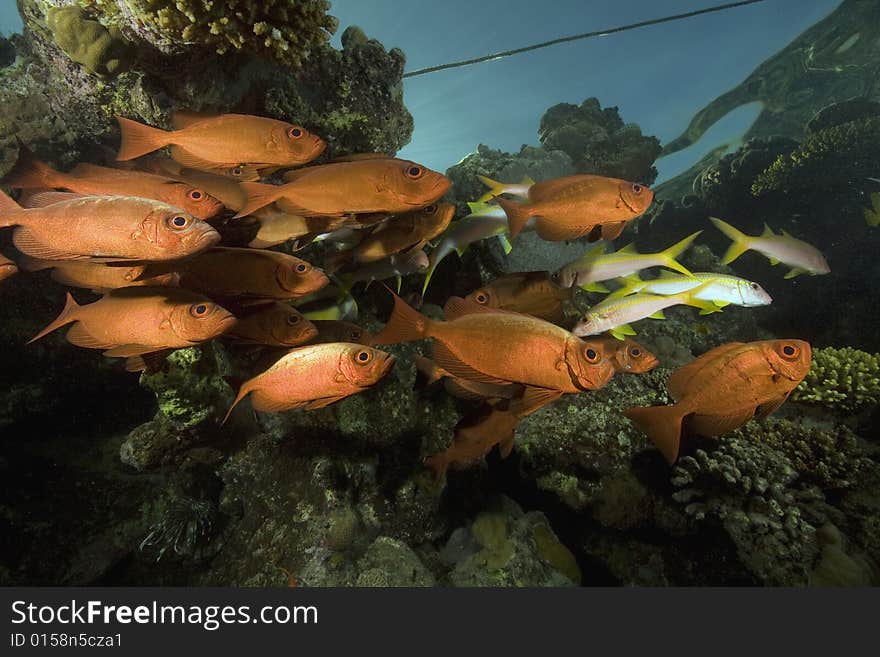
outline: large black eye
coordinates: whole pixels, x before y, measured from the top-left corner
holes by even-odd
[[[243,172],[242,168],[240,167],[233,167],[231,170],[231,174],[234,176],[241,176]]]
[[[308,265],[304,263],[299,263],[295,268],[296,272],[301,274],[306,272],[308,269]]]
[[[425,213],[429,214],[433,214],[437,211],[438,207],[437,205],[429,205],[424,209]]]
[[[204,317],[208,312],[208,306],[203,303],[192,305],[190,309],[191,314],[195,317]]]
[[[204,195],[201,191],[195,189],[190,191],[189,196],[190,200],[198,201],[202,199]]]
[[[371,354],[367,351],[359,351],[356,357],[360,363],[366,363],[371,360]]]
[[[478,303],[483,304],[487,303],[488,301],[488,297],[485,293],[481,292],[476,295],[475,299]]]
[[[406,175],[412,179],[416,179],[420,178],[423,174],[424,170],[420,167],[415,165],[411,165],[406,170]]]
[[[641,193],[643,189],[641,185],[637,184],[632,184],[632,189],[633,193],[637,194]]]
[[[181,229],[186,228],[189,222],[187,218],[183,216],[178,215],[171,218],[170,223],[171,227],[177,229]]]
[[[303,129],[296,127],[292,127],[288,129],[288,136],[293,139],[299,139],[303,134]]]
[[[783,354],[790,357],[795,355],[796,354],[796,350],[793,346],[789,345],[785,345],[783,348]]]
[[[597,351],[591,348],[587,348],[584,353],[586,358],[588,362],[594,363],[599,360],[599,355]]]
[[[295,314],[288,316],[287,321],[288,324],[292,326],[298,324],[300,320],[300,316],[296,314]]]
[[[641,355],[641,350],[637,348],[632,348],[630,352],[632,356],[633,356],[637,357]]]
[[[756,290],[759,288],[758,284],[753,282],[750,286],[752,289]]]

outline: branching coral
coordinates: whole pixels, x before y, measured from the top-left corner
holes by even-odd
[[[872,354],[848,347],[838,348],[829,348],[813,350],[813,362],[809,373],[802,384],[793,392],[792,399],[803,402],[815,403],[845,412],[857,412],[880,402],[880,354]]]
[[[331,4],[324,0],[78,0],[80,5],[102,11],[105,16],[132,31],[164,52],[172,53],[180,49],[181,45],[196,44],[212,48],[219,54],[241,51],[265,55],[298,68],[313,49],[326,43],[338,26],[338,21],[327,13]]]

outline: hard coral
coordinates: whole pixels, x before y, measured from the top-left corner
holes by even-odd
[[[325,0],[117,0],[78,0],[82,6],[98,9],[120,26],[167,54],[189,50],[191,45],[209,47],[219,54],[241,51],[264,55],[298,68],[314,49],[326,43],[338,26],[337,19],[326,14],[331,4]]]
[[[838,349],[832,347],[813,350],[813,361],[810,371],[804,381],[793,393],[792,399],[821,405],[845,412],[857,412],[880,402],[880,354],[873,354],[847,347]]]
[[[116,27],[107,28],[95,20],[90,20],[82,9],[72,6],[60,8],[49,8],[46,15],[48,27],[52,33],[56,44],[75,62],[82,65],[91,73],[113,75],[120,72],[126,67],[128,58],[128,45]]]

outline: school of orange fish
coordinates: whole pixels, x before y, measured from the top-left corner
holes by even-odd
[[[394,357],[376,347],[431,338],[433,356],[416,358],[416,367],[427,383],[441,381],[450,394],[482,403],[457,425],[450,448],[425,460],[439,479],[450,465],[470,464],[498,445],[502,456],[511,453],[518,421],[564,395],[600,389],[617,373],[645,373],[657,366],[659,360],[633,339],[630,323],[649,317],[662,320],[664,308],[681,304],[716,313],[729,304],[756,306],[772,301],[757,283],[727,275],[690,272],[675,260],[697,237],[698,232],[659,254],[639,254],[630,247],[606,254],[606,244],[652,205],[653,191],[638,183],[588,174],[512,185],[483,178],[491,192],[471,206],[472,214],[453,223],[454,205],[440,201],[452,185],[447,177],[416,163],[378,154],[355,154],[310,166],[325,150],[325,141],[300,126],[254,115],[177,113],[170,132],[118,117],[122,142],[112,167],[81,163],[67,174],[53,169],[25,149],[3,184],[20,190],[17,202],[0,191],[0,228],[11,228],[15,254],[0,257],[0,281],[22,271],[50,270],[56,282],[101,294],[100,300],[80,306],[69,292],[62,313],[31,341],[69,324],[68,342],[124,359],[130,371],[159,369],[170,351],[215,339],[282,350],[269,367],[241,385],[229,414],[247,396],[256,411],[321,408],[375,385],[394,367]],[[797,339],[722,344],[673,373],[668,388],[676,404],[624,411],[647,434],[670,464],[678,458],[682,439],[691,435],[720,436],[777,409],[806,375],[811,363],[810,345]],[[497,236],[506,246],[526,229],[551,242],[584,238],[598,244],[558,272],[529,272],[505,275],[466,296],[447,299],[443,321],[429,319],[394,294],[394,312],[383,330],[375,336],[351,322],[354,284],[398,277],[425,272],[425,287],[441,258],[476,241]],[[711,221],[732,240],[725,264],[750,248],[792,268],[786,277],[830,272],[817,249],[785,233],[748,236],[715,217]],[[612,293],[582,315],[572,330],[562,328],[576,288]],[[315,241],[336,245],[321,269],[294,255],[269,248],[287,244],[296,250]],[[639,279],[639,272],[654,267],[674,268],[653,279]],[[284,184],[262,182],[283,170]]]

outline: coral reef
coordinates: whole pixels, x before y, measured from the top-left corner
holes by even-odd
[[[82,65],[90,73],[113,75],[123,71],[127,63],[129,46],[116,27],[106,28],[97,21],[89,19],[83,10],[75,6],[60,8],[49,8],[46,15],[46,23],[57,45],[75,62]]]
[[[323,46],[338,27],[338,21],[327,13],[331,4],[325,0],[216,0],[212,2],[197,0],[68,0],[68,4],[77,4],[94,11],[105,21],[130,34],[144,45],[148,45],[165,54],[193,53],[201,49],[211,50],[219,55],[238,52],[253,53],[273,58],[284,64],[299,68],[312,51]]]
[[[561,150],[570,156],[577,173],[594,174],[641,182],[650,185],[657,178],[657,170],[652,165],[662,150],[658,138],[644,136],[636,124],[625,124],[619,115],[617,107],[602,108],[597,98],[587,98],[580,106],[564,103],[549,108],[541,118],[539,133],[541,144],[548,150]]]
[[[792,394],[792,399],[808,403],[819,404],[843,413],[857,412],[880,403],[880,354],[873,354],[848,347],[838,349],[829,347],[814,350],[812,366],[808,375],[803,382]]]

